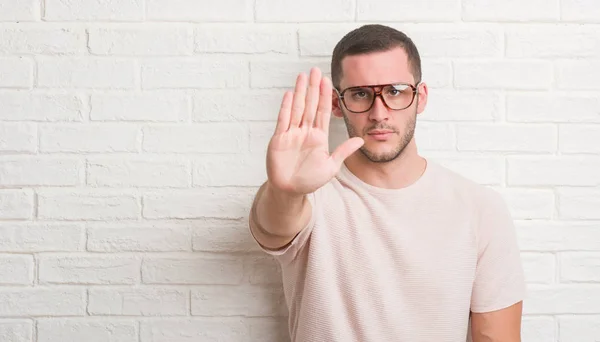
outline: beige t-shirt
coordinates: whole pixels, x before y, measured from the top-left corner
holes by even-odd
[[[283,286],[289,313],[289,331],[293,342],[464,342],[470,340],[470,312],[484,312],[502,309],[524,299],[526,288],[513,222],[504,201],[497,192],[466,179],[439,164],[428,160],[428,166],[420,179],[409,187],[398,189],[385,189],[372,186],[359,179],[343,165],[337,176],[309,197],[313,209],[311,221],[289,245],[277,251],[260,248],[278,260],[282,268]]]

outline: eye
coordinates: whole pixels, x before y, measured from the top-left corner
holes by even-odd
[[[399,89],[390,88],[387,93],[390,95],[394,96],[398,95],[403,91],[397,90]]]
[[[350,95],[351,95],[352,98],[358,100],[365,99],[370,97],[370,93],[367,91],[363,89],[355,89],[357,90],[352,90]]]
[[[395,97],[408,94],[410,92],[410,88],[408,85],[404,84],[394,84],[389,86],[385,89],[386,96],[387,95],[393,97]]]

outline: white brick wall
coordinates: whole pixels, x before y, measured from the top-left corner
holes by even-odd
[[[250,200],[265,177],[264,155],[284,88],[291,88],[297,73],[318,65],[329,75],[330,54],[336,42],[348,31],[366,22],[382,22],[403,30],[415,40],[423,57],[424,79],[430,86],[430,102],[417,127],[417,138],[423,154],[474,180],[501,191],[516,221],[529,290],[523,324],[523,342],[600,341],[600,20],[600,3],[596,0],[434,0],[406,1],[336,0],[332,1],[226,0],[208,2],[195,0],[0,0],[0,304],[0,340],[10,342],[155,342],[240,341],[283,342],[288,340],[280,270],[273,261],[258,251],[246,228]],[[330,126],[332,147],[345,138],[343,123],[339,119]]]

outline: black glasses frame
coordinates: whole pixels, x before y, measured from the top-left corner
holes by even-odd
[[[340,92],[337,88],[334,88],[340,100],[348,111],[354,113],[363,113],[367,112],[372,109],[373,106],[377,97],[381,97],[382,102],[388,109],[396,111],[405,109],[411,106],[415,98],[418,93],[418,88],[421,83],[422,82],[418,82],[414,87],[412,84],[400,82],[383,84],[373,85],[369,85],[357,86],[349,87]],[[387,86],[393,86],[396,85],[404,85],[410,87],[412,90],[412,97],[410,103],[406,106],[402,108],[398,109],[391,108],[386,102],[382,94],[383,89]],[[346,92],[350,90],[360,89],[363,88],[371,88],[374,94],[372,101],[370,105],[367,110],[361,111],[353,111],[349,109],[345,102],[344,96]],[[382,88],[378,91],[374,88]]]

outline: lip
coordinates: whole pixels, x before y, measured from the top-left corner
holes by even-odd
[[[389,130],[372,130],[367,134],[375,140],[383,141],[386,140],[392,135],[393,131]]]
[[[370,130],[368,134],[373,135],[384,134],[391,133],[394,131],[390,130]]]

